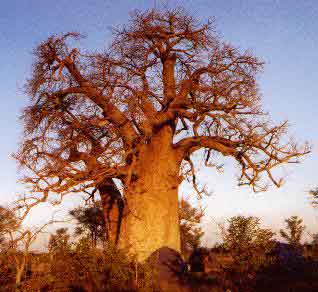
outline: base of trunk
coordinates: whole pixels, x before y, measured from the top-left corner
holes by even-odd
[[[127,199],[129,212],[124,219],[120,242],[120,246],[128,249],[130,255],[134,256],[139,261],[143,261],[149,257],[154,252],[163,247],[168,247],[179,252],[181,251],[180,238],[178,204],[178,197],[176,191],[172,193],[160,196],[154,191],[154,192],[135,195]]]

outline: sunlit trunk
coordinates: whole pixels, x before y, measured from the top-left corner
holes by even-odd
[[[147,144],[140,150],[135,169],[136,171],[136,180],[131,182],[127,187],[125,195],[127,202],[125,209],[128,214],[124,217],[123,226],[120,238],[120,245],[128,248],[131,254],[136,256],[138,261],[144,261],[151,253],[164,246],[180,251],[180,234],[178,220],[178,186],[180,182],[178,178],[180,162],[171,144],[171,128],[166,126]]]

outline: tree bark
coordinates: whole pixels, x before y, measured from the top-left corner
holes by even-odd
[[[180,160],[172,145],[172,130],[170,126],[165,126],[154,136],[148,144],[143,145],[139,152],[138,158],[135,168],[136,179],[127,186],[125,194],[126,202],[126,215],[123,219],[123,226],[120,238],[120,246],[128,249],[130,255],[135,255],[138,261],[143,261],[155,251],[162,247],[166,246],[171,248],[180,252],[180,235],[178,213],[178,187],[180,183],[179,174]]]

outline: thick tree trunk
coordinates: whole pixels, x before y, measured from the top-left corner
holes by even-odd
[[[126,215],[124,218],[122,232],[120,238],[120,245],[129,249],[131,255],[135,255],[138,261],[143,261],[153,252],[162,247],[166,246],[174,249],[180,252],[180,237],[178,213],[178,187],[180,183],[179,176],[179,170],[180,162],[171,144],[171,128],[166,126],[147,144],[139,151],[138,160],[134,169],[138,178],[128,186],[125,194],[126,200]]]

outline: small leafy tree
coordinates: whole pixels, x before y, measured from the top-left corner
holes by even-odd
[[[18,228],[19,224],[18,218],[17,217],[13,211],[7,208],[0,206],[0,247],[4,248],[4,246],[7,241],[6,240],[9,234],[9,233],[14,231]]]
[[[302,226],[303,220],[297,216],[292,216],[284,221],[287,223],[286,229],[288,229],[286,231],[282,229],[280,231],[280,235],[290,244],[294,247],[296,248],[300,248],[301,244],[301,239],[303,235],[305,228],[304,224]]]
[[[318,204],[318,187],[316,187],[309,191],[309,194],[312,200],[312,204],[315,208]]]
[[[312,235],[312,243],[311,241],[312,245],[317,246],[318,246],[318,233],[316,233]]]
[[[104,240],[106,233],[106,224],[101,204],[98,200],[92,205],[81,207],[76,208],[70,211],[70,215],[77,221],[77,227],[75,231],[75,234],[80,236],[85,235],[89,236],[94,247],[96,247],[98,239]]]
[[[180,224],[181,246],[181,252],[184,256],[192,250],[200,245],[200,241],[204,233],[202,229],[199,225],[204,215],[204,211],[200,208],[195,208],[188,202],[182,199],[179,203],[179,216]]]
[[[60,228],[56,230],[55,234],[51,234],[49,241],[49,246],[48,246],[50,253],[55,254],[64,254],[68,253],[71,249],[70,236],[68,233],[68,229],[66,228]]]
[[[30,263],[30,247],[34,242],[42,231],[49,225],[56,221],[52,220],[39,227],[29,228],[22,227],[23,219],[18,217],[17,209],[13,209],[5,208],[0,206],[0,249],[1,253],[0,264],[0,287],[5,287],[6,291],[13,289],[11,285],[15,284],[16,289],[20,289],[22,284],[25,279],[27,265]],[[9,281],[3,281],[3,277],[9,279]]]
[[[221,225],[221,229],[225,247],[230,250],[233,257],[235,265],[241,270],[255,271],[262,265],[266,264],[266,254],[273,248],[274,244],[273,238],[274,234],[270,229],[260,228],[260,219],[252,216],[247,217],[243,216],[233,216],[228,221],[229,224],[227,230]]]
[[[11,256],[12,250],[12,241],[10,241],[10,236],[18,227],[18,222],[16,217],[13,211],[0,205],[0,287],[5,287],[7,288],[10,283],[14,283],[15,274],[15,264],[14,257]]]

